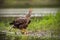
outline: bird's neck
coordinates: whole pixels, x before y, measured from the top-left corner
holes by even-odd
[[[31,12],[27,13],[29,14],[25,14],[27,15],[24,17],[29,18],[31,17]]]
[[[31,16],[31,14],[29,12],[26,16],[26,18],[32,17]]]
[[[28,19],[31,17],[32,10],[30,9],[28,13],[25,17]]]

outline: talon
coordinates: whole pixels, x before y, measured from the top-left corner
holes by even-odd
[[[21,32],[23,34],[27,34],[27,33],[26,29],[22,29]]]

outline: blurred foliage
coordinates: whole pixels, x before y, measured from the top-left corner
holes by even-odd
[[[27,8],[34,7],[32,8],[37,7],[37,8],[40,7],[38,8],[43,7],[60,7],[60,0],[36,0],[38,1],[34,0],[0,0],[0,8]]]
[[[51,15],[51,14],[47,16],[39,17],[32,17],[31,19],[31,23],[29,24],[27,29],[30,30],[55,30],[59,29],[60,23],[60,18],[59,20],[60,15],[59,11],[55,16]],[[15,18],[11,17],[6,18],[8,17],[4,18],[3,17],[1,18],[0,19],[0,30],[3,29],[4,30],[5,29],[9,29],[9,25],[10,27],[9,23],[13,21]]]
[[[55,35],[59,36],[60,34],[60,12],[57,12],[55,16],[51,15],[51,14],[47,16],[39,17],[33,17],[31,18],[31,22],[28,26],[27,30],[35,31],[39,30],[43,31],[42,30],[50,31],[49,30],[51,31],[51,35],[52,37],[48,38],[50,37],[43,37],[31,36],[20,35],[10,34],[6,33],[5,37],[6,39],[7,40],[60,40],[60,38],[56,37],[55,39],[53,36]],[[9,18],[10,17],[7,18],[3,17],[5,18],[1,17],[0,20],[0,31],[1,31],[9,30],[10,28],[10,27],[9,23],[11,22],[16,18],[11,17]],[[0,34],[1,35],[3,36],[0,36],[0,38],[5,35]],[[16,30],[15,29],[15,31],[16,31]]]
[[[28,36],[22,35],[24,36],[20,35],[20,36],[15,35],[11,36],[13,35],[7,35],[9,36],[5,36],[4,39],[1,40],[60,40],[60,38],[54,38],[50,37],[52,38],[47,37],[43,37],[33,36]],[[0,36],[0,39],[4,37]]]

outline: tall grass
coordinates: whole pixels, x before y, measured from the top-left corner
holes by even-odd
[[[5,37],[7,37],[4,39],[9,40],[60,40],[59,36],[60,34],[60,12],[58,12],[55,16],[51,15],[42,17],[35,17],[31,18],[31,22],[28,26],[27,30],[34,31],[40,30],[43,31],[41,30],[49,31],[50,29],[51,33],[51,37],[44,37],[32,36],[20,35],[19,36],[14,34],[10,34],[6,33]],[[7,17],[9,18],[0,18],[0,31],[4,30],[2,31],[7,30],[11,29],[10,28],[9,25],[10,27],[9,23],[13,21],[15,18],[10,17],[12,18]],[[56,38],[52,36],[57,35],[57,37]],[[4,36],[3,34],[2,36]],[[0,37],[1,39],[1,35]],[[16,31],[16,30],[15,29],[15,31]]]

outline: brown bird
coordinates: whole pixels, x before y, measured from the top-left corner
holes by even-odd
[[[33,10],[29,9],[29,13],[24,17],[20,17],[16,19],[11,23],[9,24],[14,26],[12,27],[15,28],[22,30],[21,31],[21,33],[24,33],[22,34],[27,33],[26,30],[28,26],[29,23],[30,25],[31,20],[30,19],[32,11]]]

